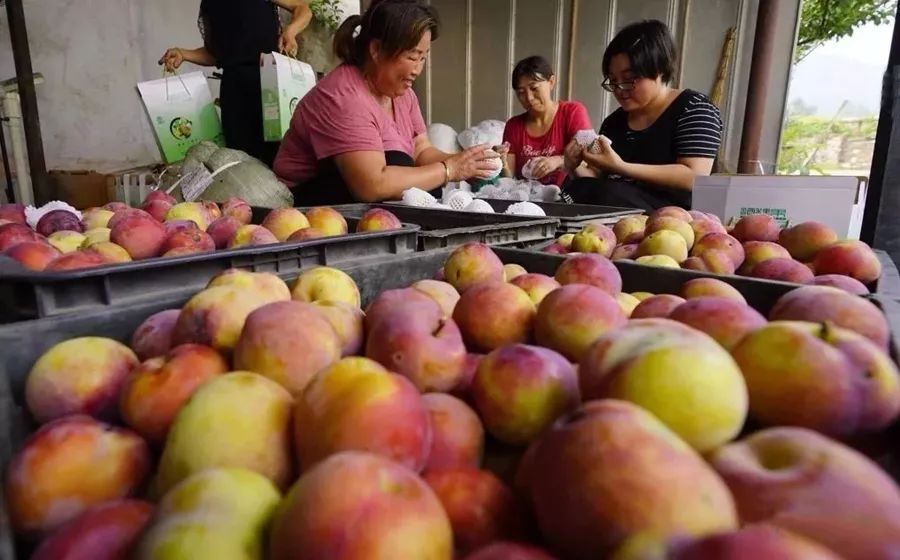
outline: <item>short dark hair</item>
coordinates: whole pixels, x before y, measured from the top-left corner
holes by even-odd
[[[528,77],[538,81],[543,81],[548,80],[555,74],[551,65],[543,56],[530,56],[519,61],[515,66],[512,73],[512,88],[517,89],[520,78]]]
[[[608,77],[611,60],[614,56],[621,54],[627,55],[630,61],[632,72],[639,77],[653,79],[661,76],[663,83],[670,83],[674,76],[677,58],[676,48],[671,32],[664,22],[656,20],[645,20],[627,26],[620,31],[609,44],[603,56],[602,67],[604,76]]]
[[[379,40],[381,53],[391,58],[416,47],[425,32],[430,31],[432,40],[436,40],[439,34],[440,22],[436,9],[422,0],[374,0],[364,14],[350,16],[341,25],[335,34],[333,43],[335,55],[343,61],[359,67],[364,66],[368,57],[369,44],[374,40]],[[358,26],[359,32],[355,34]]]

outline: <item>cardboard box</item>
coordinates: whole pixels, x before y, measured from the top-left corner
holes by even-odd
[[[782,226],[808,221],[820,221],[832,228],[842,237],[858,239],[864,210],[867,191],[867,180],[861,177],[849,176],[726,175],[713,175],[708,177],[697,177],[693,191],[693,209],[716,214],[726,223],[746,215],[763,213],[775,217]]]
[[[315,86],[316,76],[312,67],[308,64],[298,61],[277,53],[269,53],[262,56],[260,74],[262,93],[262,102],[264,137],[267,142],[280,142],[289,128],[293,113],[300,100]]]
[[[49,176],[51,199],[63,201],[79,209],[102,206],[112,200],[109,196],[109,188],[114,182],[113,175],[98,172],[91,170],[50,170]]]

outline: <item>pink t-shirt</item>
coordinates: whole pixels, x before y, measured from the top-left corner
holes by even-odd
[[[537,137],[531,136],[526,129],[526,114],[520,114],[507,121],[502,140],[510,144],[510,153],[515,156],[515,176],[521,178],[523,166],[532,158],[563,155],[566,146],[574,137],[577,131],[593,129],[586,108],[578,101],[561,101],[551,127],[543,136]],[[566,175],[564,170],[560,170],[541,179],[544,184],[562,185]]]
[[[410,89],[400,96],[393,99],[393,119],[380,107],[368,88],[359,69],[353,65],[344,64],[335,69],[317,84],[300,102],[293,116],[290,128],[283,140],[273,167],[274,172],[284,182],[292,187],[316,176],[320,161],[344,153],[358,151],[401,151],[413,157],[414,137],[427,132],[416,94]]]

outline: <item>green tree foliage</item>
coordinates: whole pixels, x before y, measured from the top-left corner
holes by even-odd
[[[814,49],[825,42],[851,35],[855,28],[869,23],[880,24],[889,22],[896,14],[897,0],[803,0],[798,40],[795,55],[795,62],[802,60]]]

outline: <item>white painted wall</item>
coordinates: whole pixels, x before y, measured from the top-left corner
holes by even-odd
[[[46,82],[38,87],[38,101],[46,160],[49,169],[90,168],[107,171],[154,163],[161,157],[135,87],[138,81],[161,77],[157,61],[168,46],[197,47],[201,41],[196,22],[200,0],[25,0],[24,5],[34,71],[43,74]],[[5,9],[0,11],[0,79],[13,78],[15,74]]]

